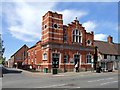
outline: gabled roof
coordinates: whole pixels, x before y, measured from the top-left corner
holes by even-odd
[[[101,41],[99,41],[95,40],[94,43],[95,46],[97,46],[100,53],[103,54],[116,55],[120,55],[120,53],[118,51],[119,46],[120,48],[120,44],[116,43],[112,43]]]
[[[37,44],[41,43],[41,40],[37,41],[39,42],[35,42],[37,43],[28,49],[29,50],[34,48],[38,45]]]
[[[21,48],[14,53],[11,57],[12,57],[23,48],[24,48],[24,47],[28,49],[28,47],[25,43]]]

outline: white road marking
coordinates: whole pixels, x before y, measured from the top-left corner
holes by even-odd
[[[106,80],[115,79],[113,78],[108,78],[104,79],[101,79],[88,81],[89,82],[93,82]]]
[[[118,82],[119,81],[113,81],[111,82],[101,83],[101,85],[110,84]]]
[[[38,88],[46,88],[57,87],[58,88],[60,86],[65,86],[69,84],[59,84],[57,85],[53,85],[40,87]],[[70,87],[71,88],[82,88],[80,87],[72,87],[74,86]]]
[[[48,88],[52,87],[63,86],[67,84],[60,84],[58,85],[53,85],[40,87],[41,88]]]

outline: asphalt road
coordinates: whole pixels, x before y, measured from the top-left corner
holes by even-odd
[[[4,74],[4,76],[2,80],[2,88],[70,88],[68,89],[77,88],[118,88],[118,73],[116,72],[98,73],[89,72],[83,73],[81,72],[77,73],[76,72],[70,73],[60,74],[56,75],[46,74],[32,74],[27,72],[24,72],[20,73],[14,73]]]

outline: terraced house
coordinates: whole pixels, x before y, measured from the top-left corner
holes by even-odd
[[[113,42],[113,37],[109,36],[108,37],[106,42],[104,41],[99,41],[95,40],[94,43],[95,46],[97,46],[97,50],[98,62],[101,67],[106,71],[118,70],[120,65],[120,51],[119,50],[120,44],[116,43]]]
[[[63,15],[56,12],[54,12],[48,11],[42,18],[42,29],[40,33],[42,33],[42,37],[41,41],[37,42],[33,47],[29,48],[28,53],[28,58],[26,62],[28,64],[29,64],[42,71],[44,71],[44,68],[47,68],[49,73],[50,72],[51,72],[53,68],[57,68],[59,72],[68,71],[73,71],[74,69],[75,64],[78,63],[79,69],[80,70],[91,69],[92,65],[93,67],[92,61],[93,63],[94,47],[94,33],[92,32],[86,32],[85,27],[83,27],[81,23],[77,20],[77,18],[72,22],[67,25],[63,25],[64,20],[63,19]]]

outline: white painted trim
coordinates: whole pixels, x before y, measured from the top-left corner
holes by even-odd
[[[52,63],[42,63],[39,65],[52,65]]]
[[[49,28],[56,30],[63,30],[63,28],[59,28],[55,29],[55,28],[51,26],[47,26],[47,28],[43,29],[42,32],[47,30]]]
[[[64,20],[62,19],[50,16],[46,17],[42,22],[43,22],[49,18],[59,20]]]
[[[90,52],[87,54],[86,55],[86,64],[91,64],[92,66],[92,63],[91,63],[87,63],[87,55],[91,55],[91,62],[92,62],[93,56]]]
[[[92,44],[92,42],[89,38],[88,40],[87,38],[86,43],[87,46],[91,46]],[[90,42],[90,44],[87,43],[88,41],[89,40]]]
[[[52,39],[52,38],[58,40],[63,40],[63,38],[58,38],[52,37],[49,37],[42,39],[43,42],[43,40]]]
[[[49,31],[44,34],[41,35],[44,36],[48,34],[53,34],[60,35],[64,35],[60,33],[52,32]]]
[[[76,42],[76,34],[75,34],[75,38],[74,38],[76,43],[82,43],[82,38],[83,36],[82,36],[82,33],[81,30],[78,29],[79,32],[81,33],[81,35],[77,35],[78,36],[78,42]],[[76,30],[74,29],[72,30],[72,34],[71,33],[72,41],[73,43],[75,42],[73,41],[73,31]],[[81,36],[81,42],[79,42],[79,36]],[[75,33],[77,33],[75,32]]]
[[[45,24],[41,26],[44,28],[46,24],[48,28],[49,24],[53,24],[53,22],[47,21],[49,22],[43,23]],[[57,24],[59,26],[63,26],[63,24],[55,23],[54,24]]]
[[[48,59],[48,54],[45,50],[42,55],[42,59],[43,61]],[[47,57],[45,58],[44,59],[44,54],[47,54]]]

